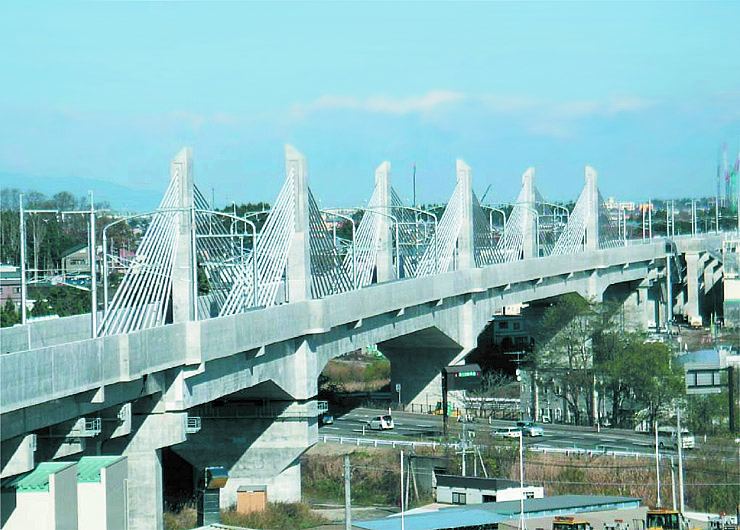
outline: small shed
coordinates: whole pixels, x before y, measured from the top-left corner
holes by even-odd
[[[2,486],[0,514],[0,526],[5,530],[27,530],[31,528],[41,530],[78,530],[77,464],[67,462],[46,462],[38,465],[34,470],[7,481]]]
[[[437,484],[437,490],[436,499],[438,503],[453,504],[460,505],[507,501],[525,499],[538,499],[544,497],[544,487],[527,484],[522,487],[518,481],[508,479],[471,477],[441,474],[436,476]]]
[[[260,512],[266,510],[267,498],[267,489],[265,485],[257,486],[243,486],[238,487],[237,494],[237,502],[236,509],[237,513],[244,514],[255,512]]]

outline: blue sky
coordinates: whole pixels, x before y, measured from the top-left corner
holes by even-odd
[[[539,190],[550,200],[575,199],[583,186],[583,166],[591,163],[599,172],[601,193],[626,199],[713,195],[718,148],[727,141],[730,159],[740,150],[740,33],[735,28],[740,17],[739,2],[405,2],[259,2],[226,2],[51,2],[47,3],[3,2],[0,12],[0,172],[54,178],[77,177],[109,181],[139,189],[165,189],[168,160],[185,144],[194,148],[196,182],[208,197],[213,186],[217,203],[274,200],[283,181],[283,144],[292,143],[308,157],[311,188],[325,206],[358,205],[371,196],[374,168],[384,160],[392,161],[393,186],[410,200],[412,163],[417,164],[417,194],[421,202],[445,201],[454,187],[454,159],[462,158],[473,167],[474,188],[480,193],[492,184],[487,201],[504,202],[515,199],[523,170],[535,165]]]

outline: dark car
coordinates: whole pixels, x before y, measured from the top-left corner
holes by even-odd
[[[332,414],[327,413],[320,415],[320,423],[323,425],[332,424],[334,423],[334,419]]]

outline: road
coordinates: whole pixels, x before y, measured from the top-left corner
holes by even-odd
[[[544,437],[525,438],[525,442],[529,447],[574,448],[650,453],[654,452],[654,441],[650,435],[623,430],[601,428],[601,432],[595,432],[592,428],[555,424],[544,424]],[[393,411],[392,415],[394,419],[393,437],[400,439],[410,438],[420,440],[439,438],[442,434],[442,420],[440,416]],[[367,422],[374,416],[389,412],[386,410],[359,408],[335,418],[334,424],[320,426],[320,434],[370,438],[378,437],[380,431],[371,431],[367,426]],[[477,443],[485,443],[494,430],[515,425],[514,421],[494,420],[490,423],[478,421],[466,424],[466,430],[475,432]],[[453,418],[448,418],[450,434],[459,436],[464,426]],[[384,437],[391,435],[391,431],[385,431]],[[661,451],[669,455],[671,451]]]

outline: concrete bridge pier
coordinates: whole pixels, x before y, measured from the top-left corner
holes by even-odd
[[[700,290],[699,286],[700,268],[700,257],[698,252],[688,252],[685,254],[686,266],[686,275],[685,279],[687,295],[683,308],[683,313],[690,323],[696,322],[701,323],[702,320],[699,308],[700,304]]]
[[[225,466],[229,472],[228,482],[221,492],[220,501],[222,509],[228,509],[236,503],[238,488],[243,487],[265,491],[269,502],[298,502],[301,498],[300,457],[316,441],[318,434],[316,415],[309,404],[296,402],[270,402],[269,405],[253,407],[230,403],[223,407],[212,408],[210,413],[201,417],[202,429],[197,433],[189,436],[186,442],[173,446],[172,450],[188,462],[193,465],[196,485],[202,476],[205,468],[211,466]]]
[[[486,313],[475,311],[475,302],[472,295],[466,295],[457,301],[457,305],[438,321],[437,325],[433,326],[378,343],[378,349],[391,361],[391,391],[395,392],[396,384],[401,384],[400,404],[420,406],[427,409],[442,401],[441,371],[446,367],[464,363],[465,357],[474,350],[477,345],[478,334],[484,329],[488,321]],[[397,394],[394,399],[399,400]]]
[[[459,364],[469,352],[449,337],[436,328],[428,328],[423,330],[378,344],[378,349],[391,361],[391,392],[394,403],[399,403],[399,395],[393,395],[397,384],[401,384],[401,394],[400,401],[403,406],[413,405],[427,409],[435,407],[438,402],[442,402],[442,370],[447,366]]]
[[[133,402],[132,425],[132,435],[107,440],[102,443],[102,454],[122,455],[127,457],[128,467],[127,498],[128,530],[160,530],[163,526],[163,490],[161,449],[183,442],[187,439],[186,428],[187,412],[167,412],[164,408],[164,400],[158,395]]]

